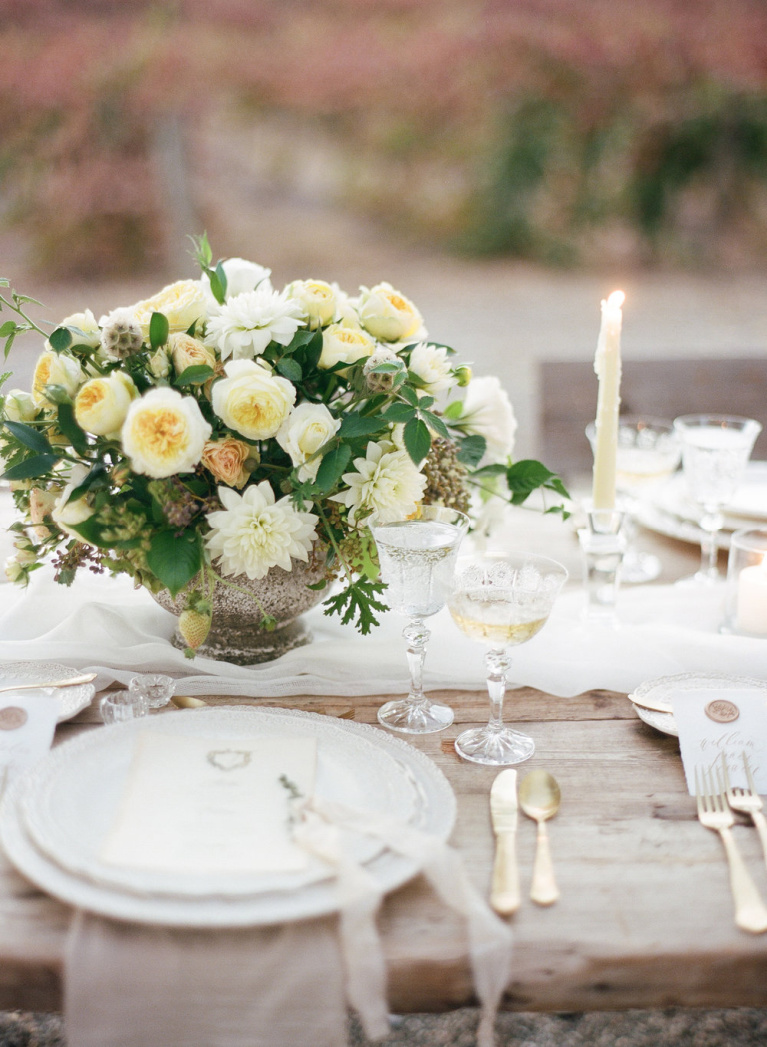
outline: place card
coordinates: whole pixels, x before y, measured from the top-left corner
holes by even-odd
[[[725,754],[731,786],[748,787],[742,756],[745,751],[759,794],[767,795],[767,693],[751,689],[723,688],[716,691],[708,689],[688,690],[672,695],[673,714],[679,733],[680,746],[688,788],[691,795],[695,793],[694,767],[715,767]]]
[[[146,729],[139,732],[123,795],[111,831],[107,834],[100,855],[105,862],[131,868],[212,875],[296,871],[306,867],[307,854],[293,842],[291,831],[291,798],[313,795],[316,767],[316,739],[245,736],[219,738],[169,734]]]
[[[53,695],[22,691],[15,694],[11,692],[3,694],[0,703],[0,771],[6,780],[16,773],[41,759],[51,747],[60,708]]]

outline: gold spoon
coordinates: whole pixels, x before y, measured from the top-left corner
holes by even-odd
[[[537,823],[538,831],[530,898],[539,905],[551,905],[559,898],[560,894],[555,880],[548,836],[545,822],[556,814],[560,805],[561,795],[559,785],[550,773],[542,770],[533,770],[526,775],[519,785],[519,803],[523,812]]]
[[[70,686],[85,684],[90,682],[96,678],[97,673],[87,673],[62,680],[45,682],[23,683],[0,687],[0,693],[19,690],[28,689],[63,688]]]

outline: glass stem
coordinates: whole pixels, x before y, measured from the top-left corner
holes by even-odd
[[[701,536],[701,565],[700,572],[701,576],[714,581],[718,579],[718,531],[722,524],[721,515],[714,510],[707,509],[700,520]]]
[[[505,649],[491,649],[486,652],[485,661],[487,676],[487,685],[491,709],[488,730],[494,733],[499,733],[503,727],[503,706],[506,688],[506,674],[510,665],[510,659]]]
[[[431,634],[424,624],[422,619],[414,617],[403,630],[403,637],[407,644],[407,656],[411,680],[409,699],[412,703],[419,705],[426,701],[426,697],[423,691],[423,669],[427,644]]]

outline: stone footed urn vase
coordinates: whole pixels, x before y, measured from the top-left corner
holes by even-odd
[[[274,566],[261,580],[250,580],[243,574],[227,579],[236,589],[217,582],[212,599],[213,617],[210,632],[197,651],[199,655],[240,665],[252,665],[272,660],[293,649],[311,642],[313,633],[299,617],[325,598],[328,589],[317,591],[306,588],[326,577],[325,567],[311,558],[308,565],[294,559],[292,571]],[[152,594],[159,605],[179,616],[185,607],[186,595],[183,591],[173,598],[167,590]],[[277,623],[275,629],[267,630],[260,625],[265,614],[273,617]],[[185,649],[187,645],[177,629],[172,640],[174,647]]]

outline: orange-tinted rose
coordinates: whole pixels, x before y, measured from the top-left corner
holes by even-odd
[[[202,453],[201,462],[213,475],[217,480],[229,486],[242,488],[248,480],[250,474],[244,467],[244,463],[251,453],[251,449],[247,444],[233,438],[228,438],[220,440],[207,442]]]

